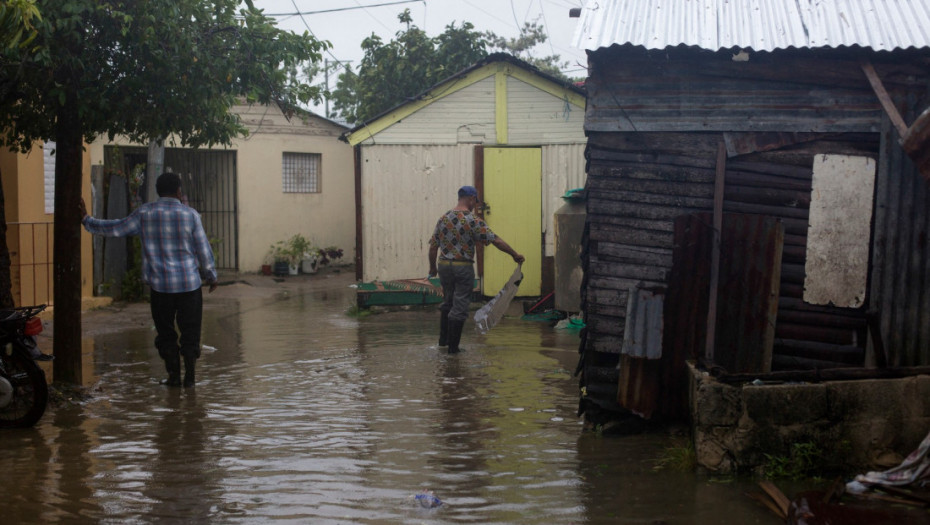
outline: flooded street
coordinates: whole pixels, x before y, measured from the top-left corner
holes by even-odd
[[[655,524],[778,523],[770,513],[743,495],[752,481],[720,481],[696,474],[653,469],[656,461],[675,440],[665,434],[609,438],[581,431],[576,376],[578,334],[509,317],[485,336],[476,335],[469,320],[461,354],[451,356],[436,347],[437,311],[420,309],[352,318],[344,312],[355,300],[345,278],[331,284],[272,298],[242,298],[208,302],[204,322],[204,348],[195,389],[168,389],[156,383],[165,373],[153,345],[150,324],[94,337],[94,398],[77,405],[51,408],[35,428],[0,432],[0,465],[4,523],[522,523],[557,524],[606,523]],[[433,509],[422,508],[413,497],[428,488],[443,504]]]

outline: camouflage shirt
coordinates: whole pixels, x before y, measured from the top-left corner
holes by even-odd
[[[496,236],[484,221],[476,217],[472,212],[455,210],[450,210],[439,219],[429,242],[430,246],[440,248],[439,260],[461,260],[474,261],[476,240],[487,245],[495,240]]]

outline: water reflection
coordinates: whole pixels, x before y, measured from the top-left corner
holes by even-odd
[[[582,432],[577,410],[577,378],[570,376],[577,357],[578,336],[536,323],[507,318],[486,336],[465,333],[462,354],[450,356],[435,346],[438,313],[415,309],[355,319],[342,313],[353,297],[351,288],[336,286],[279,300],[256,299],[229,301],[206,310],[203,341],[208,347],[200,361],[196,390],[167,390],[156,383],[162,374],[149,326],[98,337],[95,344],[96,395],[92,402],[51,411],[35,429],[0,433],[0,468],[13,476],[0,481],[13,522],[258,523],[765,523],[768,515],[742,496],[745,486],[711,483],[694,475],[653,471],[654,461],[670,441],[663,435],[607,439]],[[434,510],[421,509],[411,498],[423,489],[431,489],[445,504]]]

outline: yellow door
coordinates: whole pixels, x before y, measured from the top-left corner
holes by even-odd
[[[541,258],[542,251],[541,220],[541,152],[540,148],[484,148],[484,194],[480,197],[489,208],[485,210],[484,217],[490,228],[519,253],[526,257],[522,270],[524,277],[518,291],[518,296],[537,296],[541,294]],[[511,276],[516,265],[511,257],[492,246],[487,246],[484,251],[484,271],[482,285],[482,293],[487,296],[495,296]]]

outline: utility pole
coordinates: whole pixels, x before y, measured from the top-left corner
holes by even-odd
[[[150,140],[148,147],[145,184],[146,188],[146,202],[153,202],[158,200],[155,184],[157,177],[162,174],[164,167],[164,160],[165,150],[163,140]]]
[[[331,118],[329,108],[329,83],[330,63],[329,59],[324,59],[324,80],[325,84],[324,103],[324,115],[327,119]],[[336,59],[331,62],[335,65],[333,67],[349,65],[352,61],[341,61]]]

